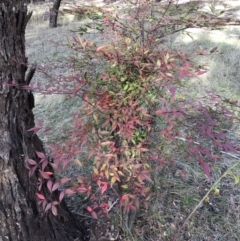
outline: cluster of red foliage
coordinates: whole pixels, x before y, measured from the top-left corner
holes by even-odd
[[[222,130],[221,117],[228,121],[232,121],[233,113],[228,107],[236,104],[227,101],[211,94],[200,102],[187,98],[187,92],[184,88],[181,80],[205,73],[204,70],[194,70],[183,52],[175,52],[159,46],[160,40],[156,34],[158,29],[166,27],[166,23],[172,24],[172,20],[164,11],[165,20],[154,18],[150,19],[146,11],[147,2],[138,6],[131,15],[131,28],[119,17],[114,16],[108,12],[104,12],[101,27],[102,33],[112,34],[113,38],[108,44],[97,46],[79,35],[69,40],[70,47],[82,57],[70,57],[74,74],[59,79],[55,87],[47,86],[43,91],[38,85],[36,89],[46,94],[57,93],[66,93],[84,100],[84,106],[80,106],[73,119],[74,127],[70,134],[70,139],[61,146],[50,146],[55,163],[49,163],[47,159],[43,153],[36,152],[40,161],[27,159],[30,177],[34,172],[39,171],[38,195],[39,201],[45,211],[51,209],[54,215],[58,214],[56,207],[61,201],[65,194],[84,193],[91,200],[97,200],[97,193],[108,196],[108,190],[113,190],[118,196],[119,203],[125,212],[138,209],[142,202],[147,207],[151,198],[152,174],[154,169],[160,169],[175,158],[174,149],[185,153],[186,158],[195,159],[201,166],[206,176],[210,178],[211,168],[211,161],[218,159],[217,149],[222,149],[226,151],[235,151],[234,147],[228,140],[226,135]],[[53,172],[47,170],[50,164],[59,173],[59,168],[66,168],[72,160],[84,167],[93,165],[92,173],[87,176],[83,174],[79,175],[71,188],[66,189],[61,192],[58,200],[49,200],[41,194],[42,185],[46,185],[50,193],[56,190],[71,179],[63,178],[58,182],[54,182]],[[97,217],[100,208],[101,212],[107,213],[110,208],[108,201],[99,201],[90,206],[86,207],[93,217]],[[203,143],[195,142],[196,134],[202,136]],[[205,143],[212,143],[215,151],[207,147]],[[144,23],[151,24],[151,28],[144,27]],[[40,130],[36,127],[30,130],[35,132]],[[98,71],[99,66],[104,68]]]

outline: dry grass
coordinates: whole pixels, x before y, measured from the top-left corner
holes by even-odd
[[[187,217],[201,200],[217,179],[239,159],[223,154],[220,162],[214,164],[212,181],[207,180],[198,166],[194,163],[189,163],[179,156],[175,165],[170,165],[154,174],[154,185],[155,197],[152,201],[148,212],[140,212],[136,215],[136,219],[131,234],[123,239],[125,240],[138,241],[142,240],[155,241],[170,241],[184,222]],[[217,46],[219,52],[209,55],[201,56],[197,55],[195,60],[198,65],[205,66],[209,69],[208,73],[202,76],[197,80],[192,80],[193,90],[193,95],[201,93],[203,86],[209,89],[213,89],[229,98],[238,99],[240,91],[239,73],[240,59],[240,31],[238,27],[227,27],[223,29],[211,31],[190,29],[188,30],[192,38],[185,34],[180,34],[169,38],[165,44],[179,50],[194,54],[201,49],[209,50]],[[194,214],[180,234],[176,237],[176,241],[240,241],[240,193],[239,184],[235,184],[232,176],[229,175],[221,179],[217,187],[221,191],[218,193],[211,192],[209,201],[204,203]],[[67,20],[63,18],[60,22],[61,26],[56,29],[48,29],[48,22],[44,22],[41,18],[41,14],[36,13],[27,30],[27,53],[30,62],[36,61],[40,64],[58,64],[58,59],[64,59],[70,52],[65,45],[67,36],[70,30],[79,28],[80,22],[71,22],[74,18]],[[67,137],[67,130],[71,124],[71,118],[70,114],[79,108],[80,100],[76,99],[67,100],[64,96],[59,95],[43,96],[36,94],[36,106],[35,110],[36,119],[43,119],[46,125],[53,129],[46,134],[39,133],[46,143],[63,142]],[[235,142],[239,142],[239,126],[235,125],[228,133]],[[38,72],[33,81],[46,83],[48,81]],[[53,74],[60,71],[64,73],[68,70],[59,68],[54,70]],[[238,167],[234,171],[236,175],[240,175]],[[185,170],[186,175],[181,176],[181,170]],[[52,44],[51,40],[57,41],[59,45]],[[40,6],[42,13],[45,6]],[[120,221],[115,219],[115,223]],[[114,217],[118,219],[119,215]]]

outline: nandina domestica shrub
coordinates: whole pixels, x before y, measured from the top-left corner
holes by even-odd
[[[126,213],[135,212],[141,204],[146,207],[154,194],[153,189],[154,184],[153,172],[174,161],[179,154],[188,160],[195,160],[209,179],[211,175],[211,164],[219,158],[218,150],[235,151],[234,147],[228,140],[223,128],[226,123],[233,121],[234,113],[230,110],[232,106],[238,107],[236,103],[221,98],[210,91],[205,93],[207,97],[199,99],[189,98],[184,79],[205,73],[203,70],[196,70],[187,56],[181,52],[175,51],[163,46],[159,33],[169,34],[169,27],[174,23],[184,29],[191,26],[206,23],[216,25],[206,18],[198,18],[195,22],[190,18],[176,20],[164,10],[162,14],[153,11],[149,14],[150,1],[141,1],[141,3],[132,6],[127,13],[117,15],[104,10],[100,22],[101,34],[109,41],[97,44],[77,34],[72,38],[68,37],[69,45],[75,54],[70,56],[69,61],[73,74],[59,78],[56,86],[45,89],[45,93],[66,93],[83,100],[84,104],[79,107],[79,111],[73,116],[73,127],[69,132],[69,139],[62,145],[50,146],[55,163],[49,163],[44,154],[37,153],[40,160],[40,166],[33,160],[28,160],[30,175],[37,170],[40,174],[39,181],[39,191],[37,195],[45,211],[51,209],[53,213],[57,215],[56,206],[65,194],[70,195],[77,193],[85,194],[89,200],[89,205],[85,208],[95,218],[102,212],[107,214],[111,207],[108,200],[111,195],[116,195],[122,211]],[[54,184],[53,173],[45,168],[49,165],[55,168],[57,173],[59,168],[67,168],[68,164],[74,160],[86,173],[81,172],[74,180],[63,178]],[[47,200],[40,192],[44,183],[51,193],[66,183],[70,183],[66,189],[62,191],[58,200]],[[37,127],[30,131],[37,131]]]

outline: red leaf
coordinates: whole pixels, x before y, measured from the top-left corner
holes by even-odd
[[[69,160],[65,159],[62,163],[63,168],[64,170],[69,163]]]
[[[114,142],[108,141],[104,142],[103,143],[102,141],[101,146],[106,146],[112,144]]]
[[[52,151],[56,151],[56,146],[52,145],[53,144],[48,144],[48,146]]]
[[[20,84],[20,89],[31,90],[33,90],[32,87],[31,87],[28,85],[26,85]]]
[[[48,164],[49,162],[46,160],[45,160],[41,163],[42,167],[42,171],[44,171],[44,170]]]
[[[45,134],[51,130],[52,129],[48,127],[44,129],[44,132]]]
[[[137,169],[141,167],[143,165],[141,164],[136,164],[135,166],[134,164],[134,169]]]
[[[130,206],[130,209],[134,211],[135,213],[136,211],[137,210],[135,206]]]
[[[210,179],[210,175],[211,167],[207,164],[209,163],[203,162],[202,166],[203,168],[203,170],[207,177]]]
[[[101,188],[102,195],[107,189],[107,185],[108,186],[107,182],[101,182],[101,184],[103,184]]]
[[[59,168],[58,167],[58,165],[54,163],[48,163],[55,169]]]
[[[52,204],[56,206],[57,205],[60,203],[57,201],[53,201]]]
[[[148,192],[149,192],[150,188],[148,187],[144,187],[146,188],[141,189],[141,195],[145,197]],[[135,199],[135,201],[136,201],[136,200]]]
[[[84,177],[82,176],[78,176],[77,179],[78,183],[84,183]]]
[[[44,195],[37,193],[36,192],[37,197],[41,200],[45,200],[45,199]]]
[[[65,195],[66,193],[69,197],[70,196],[76,193],[77,192],[70,189],[65,189]]]
[[[47,185],[48,190],[51,192],[52,192],[52,186],[53,184],[51,180],[48,180]]]
[[[143,172],[145,171],[141,172],[140,177],[141,175],[141,180],[143,180],[141,181],[146,180],[150,182],[153,182],[149,176],[145,173]]]
[[[233,146],[230,142],[227,142],[223,144],[223,149],[224,147],[225,151],[229,151],[234,153],[238,153],[237,152]]]
[[[34,167],[30,169],[29,174],[30,177],[33,175],[37,168],[37,165],[34,166]]]
[[[93,218],[97,219],[97,215],[96,212],[92,211],[91,214]]]
[[[86,208],[88,212],[92,213],[91,212],[93,211],[91,207],[90,206],[86,206],[88,207]]]
[[[148,201],[144,201],[144,206],[146,210],[148,210],[149,204],[149,202]]]
[[[213,53],[217,51],[218,47],[214,47],[214,48],[210,50],[210,53]]]
[[[43,180],[40,176],[38,179],[38,185],[37,183],[38,187],[39,192],[42,188]]]
[[[220,142],[214,139],[213,138],[212,142],[214,146],[221,148],[223,147],[223,144]]]
[[[47,202],[46,200],[42,200],[41,203],[42,201],[42,209],[44,210],[46,208]]]
[[[54,184],[52,188],[52,192],[53,191],[57,190],[60,185],[58,182]]]
[[[87,196],[89,197],[90,196],[92,187],[90,186],[88,187]]]
[[[48,203],[48,204],[45,209],[44,212],[48,211],[52,206],[52,203]]]
[[[163,109],[155,111],[156,116],[157,115],[160,115],[167,112],[167,110],[165,106]]]
[[[41,175],[44,179],[50,179],[50,175],[54,174],[51,172],[44,172],[40,170],[39,171]]]
[[[139,203],[139,198],[137,197],[135,197],[134,203],[136,208],[139,209],[140,204]]]
[[[206,163],[203,159],[199,158],[201,159],[198,159],[198,162],[201,167],[202,167],[204,172],[206,176],[210,179],[210,174],[211,168],[208,163]]]
[[[45,157],[44,153],[36,151],[37,156],[42,159],[45,159]]]
[[[172,88],[169,88],[169,90],[172,96],[175,96],[176,89],[174,87],[170,87]]]
[[[46,174],[50,176],[51,175],[53,175],[53,173],[48,171],[47,172],[43,172]]]
[[[83,187],[80,187],[76,189],[79,193],[83,193],[87,192],[87,188]]]
[[[121,197],[120,201],[120,205],[121,207],[124,203],[128,203],[129,201],[129,194],[125,194]]]
[[[41,128],[42,127],[34,127],[27,130],[28,131],[33,131],[35,135]]]
[[[59,202],[61,202],[64,197],[64,191],[62,191],[59,196]]]
[[[27,159],[27,162],[31,165],[37,165],[37,162],[32,159]]]
[[[57,210],[56,206],[52,205],[52,208],[51,209],[54,216],[57,216]]]
[[[106,48],[107,46],[102,45],[104,46],[99,46],[96,51],[99,52]]]
[[[60,181],[61,184],[64,184],[70,180],[72,179],[69,178],[62,178]]]
[[[213,138],[212,129],[212,128],[213,127],[209,126],[206,131],[207,136]]]
[[[208,72],[209,71],[203,70],[205,71],[199,71],[198,70],[197,75],[202,75]]]

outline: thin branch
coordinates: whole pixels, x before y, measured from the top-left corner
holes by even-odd
[[[118,199],[116,199],[115,202],[114,201],[108,209],[108,212],[112,209],[115,204],[120,200]]]

